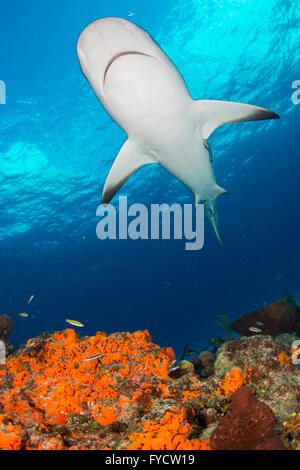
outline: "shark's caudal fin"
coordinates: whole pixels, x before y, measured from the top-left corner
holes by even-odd
[[[196,100],[195,104],[199,117],[199,121],[202,122],[203,139],[207,139],[215,129],[225,124],[246,121],[251,121],[271,119],[280,119],[279,115],[272,111],[259,107],[242,103],[222,101],[204,100]]]
[[[121,149],[113,164],[105,182],[102,195],[102,204],[110,203],[109,202],[121,187],[134,172],[141,167],[147,164],[153,163],[157,163],[152,156],[142,152],[134,141],[128,139],[124,144]]]
[[[220,195],[224,194],[228,194],[228,191],[221,187],[216,184],[214,193],[216,194],[210,199],[204,202],[204,208],[205,214],[210,221],[214,229],[216,235],[221,245],[225,248],[225,244],[219,228],[219,221],[217,203],[217,199]],[[199,196],[195,194],[195,201],[196,207],[200,201]]]
[[[218,214],[217,212],[214,216],[210,217],[210,220],[214,229],[216,235],[221,245],[225,248],[226,245],[225,244],[222,236],[220,230],[219,225],[219,221]]]
[[[205,205],[205,209],[208,217],[212,225],[216,235],[221,245],[225,248],[225,245],[224,240],[220,231],[219,218],[218,214],[217,199],[220,195],[225,194],[223,195],[228,194],[228,191],[221,187],[217,185],[216,188],[216,195],[215,199],[211,201],[207,201]]]

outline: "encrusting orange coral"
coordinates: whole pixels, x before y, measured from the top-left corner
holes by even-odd
[[[219,396],[220,395],[226,396],[231,395],[239,388],[244,384],[244,380],[247,374],[246,373],[242,374],[240,369],[236,368],[237,369],[232,369],[225,377],[224,379],[219,382],[219,386],[216,392]]]
[[[185,402],[197,395],[197,387],[200,383],[195,377],[191,377],[190,382],[191,388],[179,391],[172,388],[173,380],[168,375],[169,364],[176,359],[172,348],[163,349],[152,343],[148,332],[120,333],[109,335],[99,331],[95,336],[79,338],[73,329],[67,329],[45,338],[40,337],[29,340],[24,348],[8,358],[5,371],[0,374],[0,449],[109,449],[116,448],[116,440],[121,442],[119,449],[207,449],[210,445],[197,439],[190,440],[189,436],[193,425],[187,418]],[[152,421],[151,412],[157,401],[171,398],[176,406],[161,413],[160,421]]]
[[[142,433],[134,433],[129,436],[129,440],[133,440],[133,443],[126,448],[130,450],[209,450],[209,440],[201,441],[196,439],[192,440],[188,440],[188,436],[191,431],[192,427],[187,421],[187,413],[186,408],[182,407],[181,410],[177,409],[173,409],[165,413],[164,417],[158,422],[151,421],[147,422],[142,425],[143,429]]]
[[[291,361],[291,359],[283,350],[278,356],[278,360],[281,365],[285,367],[288,367]]]

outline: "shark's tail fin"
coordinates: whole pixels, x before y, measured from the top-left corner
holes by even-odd
[[[216,235],[220,243],[225,248],[225,244],[219,228],[219,221],[217,203],[217,198],[222,194],[228,194],[228,191],[219,186],[216,186],[215,190],[215,194],[213,198],[208,200],[204,201],[204,206],[205,214],[210,221],[214,229]],[[198,198],[199,197],[195,196],[196,204],[198,203]]]
[[[215,129],[225,124],[246,121],[251,121],[271,119],[278,119],[281,117],[276,113],[267,109],[247,104],[235,102],[208,100],[195,100],[196,113],[199,114],[199,119],[202,125],[202,138],[207,139]]]
[[[214,229],[216,235],[221,245],[225,248],[226,245],[225,244],[222,236],[220,232],[219,223],[219,221],[218,214],[214,215],[215,216],[210,217],[210,220]]]

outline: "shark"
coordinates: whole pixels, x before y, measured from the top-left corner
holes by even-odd
[[[91,22],[80,34],[77,45],[77,53],[81,69],[104,108],[111,117],[127,133],[127,138],[114,161],[104,184],[102,195],[102,203],[107,205],[132,174],[144,165],[159,164],[187,187],[194,195],[196,204],[203,204],[205,214],[212,224],[219,242],[225,247],[220,231],[217,203],[218,197],[228,192],[217,184],[213,167],[212,152],[207,140],[216,129],[225,124],[247,121],[254,121],[280,118],[277,113],[264,108],[238,102],[193,99],[182,76],[174,64],[148,32],[132,22],[118,17],[107,17]]]

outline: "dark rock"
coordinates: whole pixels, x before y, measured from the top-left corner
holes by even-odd
[[[214,374],[214,368],[215,356],[212,352],[208,351],[202,351],[199,356],[199,358],[203,367],[203,375],[206,377],[208,377]]]
[[[260,308],[242,316],[235,320],[231,325],[232,330],[244,336],[252,336],[258,334],[257,332],[253,332],[248,329],[251,327],[255,327],[262,330],[262,334],[267,335],[276,336],[282,333],[290,333],[295,332],[300,334],[300,309],[294,300],[290,298],[285,298]]]
[[[13,348],[8,339],[8,337],[12,330],[13,326],[13,322],[11,317],[5,314],[4,315],[0,315],[0,340],[4,342],[6,351],[6,355],[7,355],[11,352]]]
[[[202,365],[201,360],[198,358],[194,358],[190,361],[194,366],[196,371],[199,371],[201,369]]]
[[[8,336],[11,332],[13,327],[13,323],[12,318],[5,314],[0,316],[0,338],[3,339],[8,337]]]

